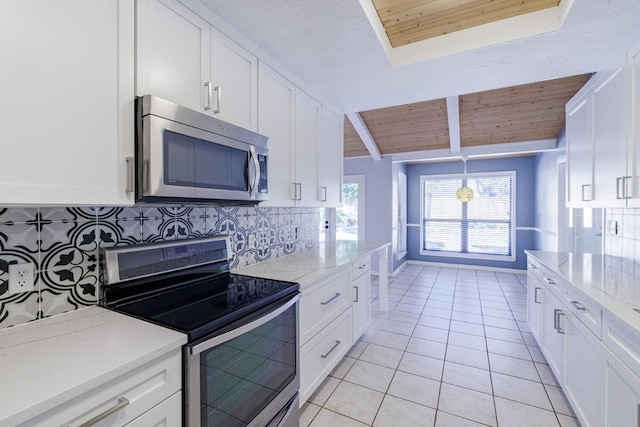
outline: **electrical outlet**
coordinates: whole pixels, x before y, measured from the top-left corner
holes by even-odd
[[[23,264],[9,264],[9,294],[14,294],[32,291],[34,288],[34,263],[25,263]]]
[[[617,220],[608,220],[607,223],[607,229],[609,233],[609,234],[616,235],[618,234]]]

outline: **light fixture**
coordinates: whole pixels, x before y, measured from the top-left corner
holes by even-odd
[[[474,196],[473,190],[464,184],[456,190],[456,198],[461,202],[468,202],[472,200]],[[466,179],[467,172],[466,168],[467,156],[461,156],[464,163],[464,175]]]

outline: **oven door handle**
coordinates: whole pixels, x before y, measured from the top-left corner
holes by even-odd
[[[223,334],[212,338],[211,339],[195,345],[189,348],[190,355],[196,355],[206,350],[233,339],[250,331],[272,320],[284,312],[298,302],[301,295],[297,294],[290,300],[283,305],[273,310],[261,317],[247,324],[241,326]]]

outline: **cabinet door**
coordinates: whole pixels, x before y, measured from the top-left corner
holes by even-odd
[[[564,363],[563,364],[564,349],[563,347],[564,343],[565,323],[562,309],[563,307],[559,299],[548,290],[545,287],[542,291],[543,297],[542,322],[542,344],[541,348],[548,362],[560,385],[563,385]]]
[[[527,279],[528,286],[527,287],[527,323],[534,337],[538,343],[542,342],[542,335],[541,331],[542,327],[542,310],[543,286],[535,276],[529,271]]]
[[[106,0],[57,2],[25,2],[16,0],[0,2],[0,49],[4,66],[0,67],[0,113],[3,117],[2,131],[3,149],[0,171],[0,190],[2,204],[27,205],[122,205],[133,204],[132,194],[126,192],[127,170],[126,158],[134,155],[134,134],[134,8],[132,2]]]
[[[318,183],[319,176],[318,161],[318,148],[321,105],[314,99],[299,89],[296,89],[295,120],[295,181],[298,185],[297,198],[297,206],[317,207],[321,205],[319,196],[320,190]]]
[[[624,66],[614,70],[604,73],[598,85],[594,88],[592,97],[593,125],[594,198],[599,206],[605,201],[605,207],[622,206],[626,204],[624,197],[623,179],[626,175],[627,151],[627,130],[629,122],[625,70]]]
[[[342,203],[343,161],[343,119],[324,108],[322,108],[322,114],[320,132],[319,156],[320,168],[320,185],[322,206],[327,207],[340,207]]]
[[[631,426],[636,426],[640,425],[640,379],[625,366],[617,357],[607,350],[605,350],[605,418],[604,426],[608,427]]]
[[[584,427],[592,426],[596,427],[601,425],[602,401],[601,393],[602,387],[602,381],[601,342],[593,333],[571,314],[566,314],[566,336],[565,380],[564,389],[565,393],[578,417]]]
[[[591,99],[588,93],[567,105],[566,116],[567,154],[567,188],[568,206],[576,207],[585,206],[587,202],[593,199],[592,172],[592,124]]]
[[[168,427],[181,425],[182,421],[182,392],[178,392],[143,414],[125,426],[126,427],[134,427],[163,426]]]
[[[137,0],[136,55],[136,92],[138,96],[152,94],[197,111],[205,112],[205,104],[206,84],[210,79],[210,38],[211,28],[209,24],[175,0]]]
[[[268,178],[268,188],[269,200],[261,204],[261,206],[274,206],[287,207],[295,205],[293,187],[293,175],[294,133],[295,86],[264,63],[259,63],[258,106],[258,132],[269,137]]]
[[[254,131],[257,131],[257,93],[258,67],[257,58],[225,36],[213,29],[211,42],[212,50],[211,58],[212,106],[212,111],[215,117]]]
[[[367,329],[369,325],[370,315],[370,274],[367,273],[354,280],[352,284],[353,308],[353,342],[357,341],[360,337]]]
[[[627,168],[628,174],[632,177],[628,195],[630,199],[626,201],[628,206],[636,207],[640,206],[640,45],[628,55],[628,77],[630,81],[631,101],[631,125],[632,133],[629,144],[629,162]]]

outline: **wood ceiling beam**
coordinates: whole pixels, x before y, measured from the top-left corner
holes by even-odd
[[[446,98],[446,101],[449,130],[450,148],[452,154],[460,154],[461,146],[460,129],[459,96],[451,96]]]
[[[346,115],[374,160],[379,162],[381,159],[381,155],[379,150],[366,125],[362,119],[359,113],[355,112],[356,113],[347,113]]]

